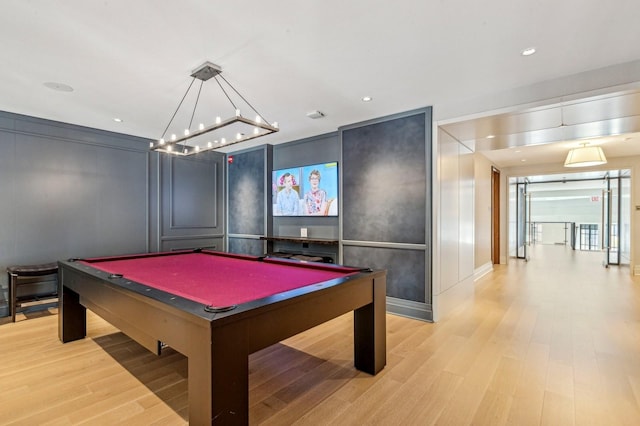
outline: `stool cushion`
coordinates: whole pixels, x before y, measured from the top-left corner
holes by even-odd
[[[58,269],[58,263],[45,263],[47,264],[27,265],[21,265],[11,266],[7,267],[7,272],[14,275],[21,276],[37,276],[46,275],[50,274],[57,273]]]

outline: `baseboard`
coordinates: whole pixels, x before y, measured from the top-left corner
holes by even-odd
[[[488,262],[483,265],[482,265],[474,270],[474,281],[478,280],[484,276],[492,272],[493,272],[493,266],[492,262]]]
[[[429,304],[396,298],[387,296],[386,301],[386,308],[389,313],[410,318],[424,321],[433,322],[433,313],[432,306]]]

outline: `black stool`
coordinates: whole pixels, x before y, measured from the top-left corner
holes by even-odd
[[[49,263],[45,264],[11,266],[7,268],[8,278],[8,298],[12,320],[14,323],[17,310],[23,302],[41,301],[56,298],[58,297],[58,292],[57,277],[58,267],[57,263]]]

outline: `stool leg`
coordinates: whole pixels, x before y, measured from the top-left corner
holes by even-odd
[[[16,302],[17,290],[17,275],[13,274],[9,274],[9,295],[8,300],[10,307],[11,318],[12,322],[15,322],[16,312],[16,308],[17,300]]]

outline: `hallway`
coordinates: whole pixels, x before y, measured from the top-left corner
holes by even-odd
[[[476,318],[483,318],[470,335],[483,342],[480,354],[493,344],[498,359],[489,360],[485,368],[496,369],[480,406],[484,405],[497,416],[495,425],[507,420],[511,424],[543,424],[609,425],[640,424],[640,277],[630,277],[628,267],[601,267],[602,253],[574,251],[559,245],[538,245],[531,247],[530,262],[510,260],[509,266],[499,265],[493,274],[477,282],[476,303],[440,325],[447,326],[467,322],[472,328]],[[473,370],[480,368],[474,360]]]
[[[345,315],[250,356],[250,424],[281,425],[431,425],[640,425],[640,277],[630,277],[627,268],[601,267],[601,253],[572,251],[561,245],[533,246],[530,262],[511,260],[477,282],[475,299],[435,325],[388,314],[388,366],[374,378],[353,368],[352,315]],[[54,312],[25,320],[21,313],[18,322],[0,324],[0,424],[118,424],[137,425],[186,423],[186,358],[169,348],[158,358],[94,315],[88,315],[88,339],[63,345],[57,339],[57,316]]]

